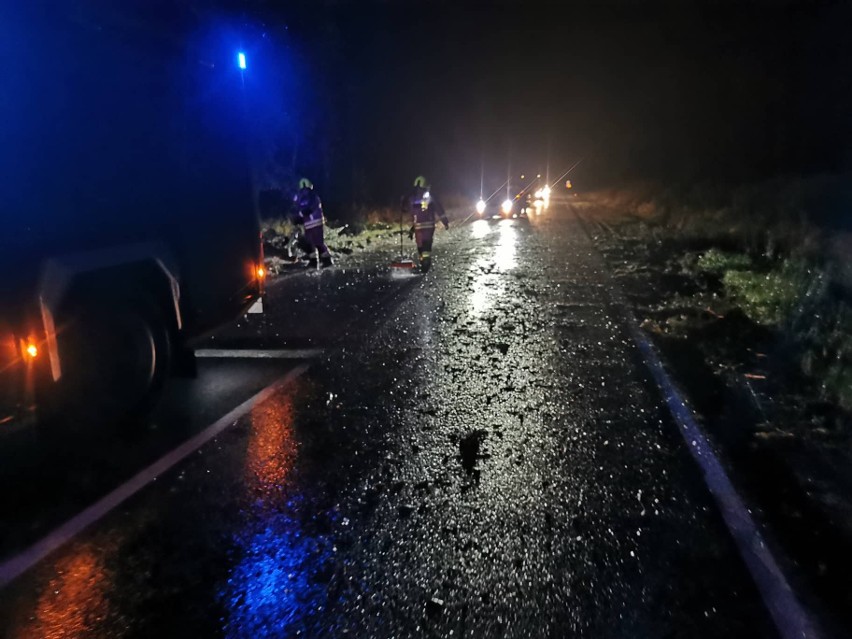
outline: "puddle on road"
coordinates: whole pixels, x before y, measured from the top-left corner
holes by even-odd
[[[245,459],[245,481],[250,507],[246,525],[235,533],[233,538],[236,561],[219,596],[227,612],[224,622],[225,636],[275,637],[292,633],[305,619],[323,608],[325,601],[324,587],[317,574],[330,560],[332,553],[329,539],[308,534],[298,516],[303,497],[289,491],[290,475],[299,454],[299,445],[294,429],[294,398],[304,392],[297,383],[286,392],[277,394],[267,402],[259,405],[251,411],[251,428]]]
[[[483,256],[472,264],[470,271],[472,280],[472,290],[469,297],[470,308],[472,316],[482,316],[496,304],[506,293],[507,284],[505,280],[505,273],[517,267],[517,230],[511,222],[501,222],[497,228],[499,238],[496,245],[491,253]]]
[[[13,639],[24,639],[32,637],[79,637],[90,636],[103,631],[104,622],[111,614],[109,602],[109,591],[113,586],[112,577],[106,568],[103,554],[89,544],[84,543],[58,561],[52,577],[38,595],[34,610],[22,605],[20,615],[3,636]]]
[[[492,228],[487,220],[476,220],[471,225],[471,235],[472,239],[479,240],[484,238],[491,232]]]

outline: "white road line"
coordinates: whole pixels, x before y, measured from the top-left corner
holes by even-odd
[[[724,521],[781,636],[785,639],[817,639],[821,634],[797,598],[742,499],[736,491],[721,462],[714,452],[708,438],[697,422],[692,411],[666,370],[655,347],[638,324],[620,288],[605,270],[605,275],[609,280],[611,297],[621,308],[626,318],[629,330],[675,421],[691,455],[701,469],[704,480],[720,511]],[[574,212],[593,248],[597,252],[584,220]]]
[[[201,358],[257,359],[313,359],[322,356],[324,350],[317,348],[315,349],[197,349],[195,352],[196,357]]]
[[[24,551],[0,564],[0,588],[4,587],[114,509],[229,427],[246,414],[256,405],[264,401],[309,370],[309,365],[304,364],[297,367],[238,406],[194,436],[137,474],[129,480],[49,533]]]

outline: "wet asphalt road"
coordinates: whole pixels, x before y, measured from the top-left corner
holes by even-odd
[[[284,278],[270,289],[271,314],[225,330],[204,346],[274,349],[322,348],[316,360],[203,360],[200,378],[174,384],[165,404],[146,432],[119,435],[58,453],[35,453],[26,441],[6,447],[4,517],[0,549],[9,557],[276,378],[307,362],[310,368],[215,438],[0,592],[0,635],[7,637],[334,637],[482,636],[507,637],[776,637],[774,629],[677,431],[625,331],[622,315],[607,290],[604,268],[577,221],[565,206],[556,206],[536,221],[475,222],[436,235],[436,268],[426,276],[392,276],[384,266],[393,251],[381,251],[350,260],[345,268]]]

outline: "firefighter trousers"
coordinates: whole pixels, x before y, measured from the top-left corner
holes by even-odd
[[[305,238],[311,246],[311,256],[314,250],[318,250],[320,259],[326,259],[330,257],[329,249],[328,248],[324,241],[324,233],[322,225],[317,227],[308,229],[305,230]]]
[[[419,229],[415,231],[415,239],[419,255],[421,259],[432,257],[431,256],[434,232],[434,228],[429,229]]]

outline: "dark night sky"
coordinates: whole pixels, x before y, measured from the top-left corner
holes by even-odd
[[[500,184],[510,161],[514,172],[543,170],[549,154],[553,171],[558,173],[576,159],[585,158],[577,176],[589,184],[602,185],[637,179],[746,181],[786,173],[820,172],[849,168],[852,139],[852,47],[846,33],[852,14],[847,3],[831,2],[654,2],[476,3],[459,2],[235,2],[244,16],[261,16],[267,25],[287,25],[288,51],[310,89],[289,99],[310,101],[296,110],[321,121],[312,125],[314,142],[299,157],[300,168],[327,176],[327,190],[354,191],[366,199],[382,199],[397,191],[417,173],[426,173],[445,191],[478,194],[480,166],[484,166],[487,183]]]

